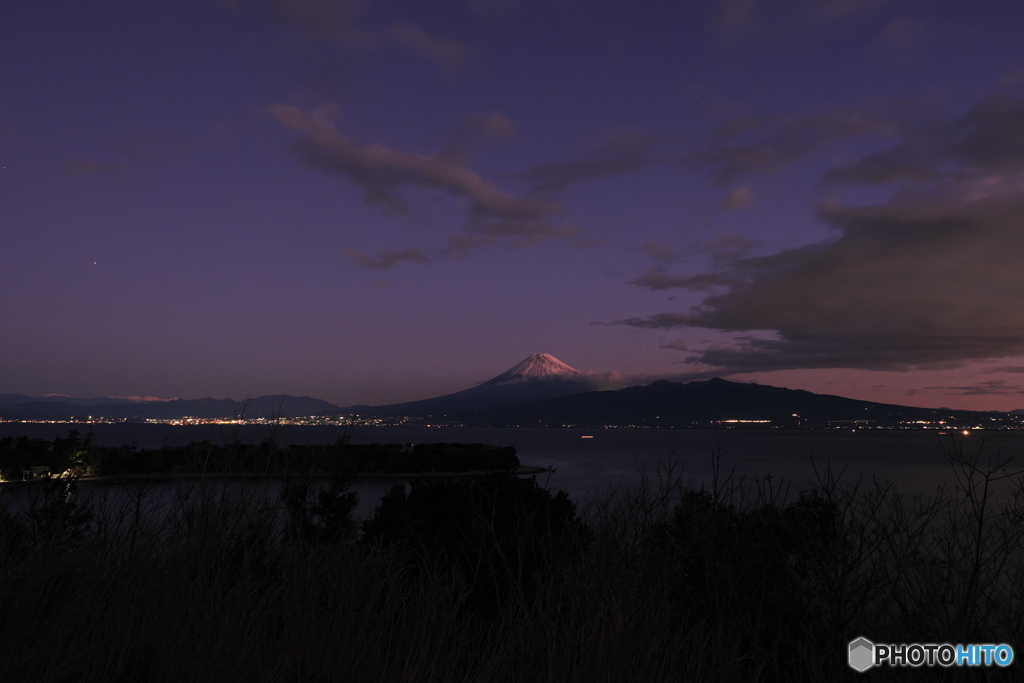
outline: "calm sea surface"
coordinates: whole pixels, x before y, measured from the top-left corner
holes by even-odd
[[[638,481],[642,470],[652,473],[670,463],[698,486],[711,483],[712,453],[721,453],[722,470],[732,470],[747,481],[771,475],[773,482],[788,481],[795,492],[816,479],[815,469],[845,470],[844,479],[852,480],[860,476],[887,478],[909,493],[929,493],[953,474],[942,449],[961,448],[986,455],[1012,456],[1017,465],[1024,468],[1024,431],[976,431],[967,436],[960,434],[943,435],[930,431],[854,431],[551,429],[506,429],[398,427],[317,427],[118,425],[92,425],[93,438],[100,445],[118,446],[129,442],[148,449],[205,440],[225,444],[237,439],[250,443],[272,438],[279,444],[300,443],[327,444],[347,433],[353,443],[388,443],[475,442],[515,447],[522,464],[553,468],[549,474],[538,475],[538,480],[552,489],[566,490],[578,502],[591,492]],[[72,425],[36,425],[0,424],[0,437],[25,435],[50,439],[67,435]],[[391,483],[379,480],[362,482],[357,486],[364,498],[378,497]],[[87,424],[76,426],[83,435],[91,429]]]

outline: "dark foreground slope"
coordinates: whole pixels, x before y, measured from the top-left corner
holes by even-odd
[[[1024,483],[978,453],[947,452],[956,484],[929,498],[910,498],[884,482],[822,480],[786,499],[779,481],[739,482],[723,475],[709,491],[687,488],[682,469],[667,467],[652,481],[595,492],[582,507],[534,480],[499,474],[476,479],[417,481],[387,493],[362,525],[353,514],[358,501],[342,480],[291,479],[270,490],[208,480],[176,488],[80,485],[73,480],[49,479],[28,499],[0,485],[0,681],[203,683],[341,681],[487,681],[491,683],[589,683],[593,681],[1021,681],[1020,663],[1005,667],[878,667],[862,675],[847,666],[847,643],[861,635],[881,643],[1009,643],[1020,654],[1024,613]],[[991,483],[1013,483],[998,506]]]

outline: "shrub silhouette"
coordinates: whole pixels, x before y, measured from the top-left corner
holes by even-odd
[[[717,632],[726,629],[732,633],[737,652],[767,656],[775,672],[760,672],[760,680],[788,679],[800,673],[794,670],[809,651],[819,651],[829,643],[820,642],[829,631],[824,608],[814,596],[814,570],[842,541],[841,519],[836,506],[816,493],[802,493],[797,501],[781,507],[769,501],[750,509],[739,509],[714,498],[708,491],[685,491],[669,522],[654,528],[652,539],[668,573],[675,629],[707,628]]]
[[[577,518],[576,507],[565,492],[551,493],[537,484],[535,478],[522,478],[499,473],[480,477],[431,481],[414,480],[408,492],[402,484],[393,487],[363,526],[362,545],[366,548],[385,546],[397,550],[403,562],[414,569],[428,567],[440,561],[466,582],[468,591],[467,608],[485,619],[493,616],[512,599],[527,603],[535,597],[538,584],[553,568],[578,559],[589,542],[590,530]]]
[[[311,543],[315,544],[334,543],[353,537],[357,527],[352,515],[358,504],[358,494],[349,490],[350,482],[341,475],[333,475],[327,485],[314,489],[311,479],[307,477],[288,480],[283,483],[280,494],[286,514],[286,532],[289,537],[301,543]]]
[[[73,479],[64,479],[50,478],[42,483],[41,504],[34,506],[29,515],[32,525],[33,533],[39,541],[61,547],[73,546],[84,536],[94,513],[85,505],[77,501],[77,482]]]

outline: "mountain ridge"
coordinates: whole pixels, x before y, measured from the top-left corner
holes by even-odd
[[[501,426],[581,426],[695,427],[728,424],[757,424],[776,427],[833,427],[843,423],[884,424],[918,421],[937,424],[941,419],[986,421],[1005,414],[974,411],[922,408],[875,402],[753,383],[742,383],[716,378],[683,383],[666,380],[609,391],[596,391],[481,412],[464,418],[478,425]]]
[[[7,420],[30,419],[64,419],[89,415],[123,419],[174,419],[183,417],[220,418],[240,417],[263,418],[356,414],[362,417],[412,417],[450,423],[498,426],[517,425],[543,426],[566,425],[705,426],[731,422],[778,426],[826,426],[834,422],[869,422],[891,424],[913,420],[934,422],[943,415],[980,420],[993,414],[1007,420],[1024,411],[990,412],[922,408],[866,401],[754,383],[741,383],[719,378],[682,383],[664,379],[616,390],[599,391],[593,375],[581,372],[547,353],[534,353],[504,372],[469,389],[427,399],[373,407],[363,405],[343,407],[307,396],[269,395],[237,401],[230,399],[156,399],[152,397],[105,397],[82,399],[52,394],[42,397],[0,392],[0,418]]]
[[[474,387],[438,397],[375,407],[360,411],[361,415],[382,416],[396,416],[407,415],[420,417],[471,414],[484,410],[586,392],[597,387],[586,375],[546,353],[534,353],[508,370]]]

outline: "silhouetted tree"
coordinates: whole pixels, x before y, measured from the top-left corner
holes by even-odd
[[[553,568],[578,559],[589,542],[591,532],[577,516],[575,505],[565,492],[551,493],[537,484],[535,478],[519,478],[503,472],[479,477],[412,482],[409,491],[399,484],[385,495],[369,520],[363,524],[363,546],[389,546],[396,549],[410,565],[443,561],[460,574],[469,586],[470,598],[466,606],[485,617],[493,616],[510,597],[531,601],[541,579]]]

